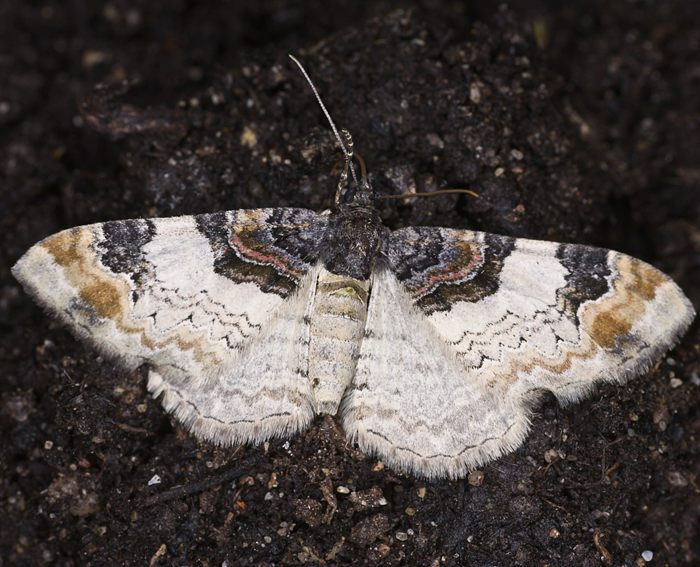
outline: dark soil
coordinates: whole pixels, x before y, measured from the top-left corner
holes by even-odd
[[[475,565],[643,565],[652,551],[651,565],[691,565],[700,563],[700,412],[700,332],[697,322],[680,344],[650,372],[625,386],[606,386],[589,401],[564,409],[545,399],[524,447],[458,482],[426,482],[395,473],[349,446],[334,421],[320,418],[306,434],[254,448],[218,449],[197,441],[177,426],[146,393],[143,375],[116,369],[46,316],[10,277],[9,267],[35,241],[64,227],[112,219],[196,213],[242,207],[297,205],[320,210],[331,205],[340,157],[310,91],[285,55],[293,51],[306,65],[339,124],[350,129],[381,194],[463,187],[479,192],[478,200],[464,195],[387,202],[382,213],[389,227],[433,224],[600,245],[632,253],[667,271],[700,306],[700,57],[700,13],[694,0],[565,3],[521,0],[506,10],[491,4],[426,1],[403,11],[408,2],[183,2],[49,2],[5,2],[0,8],[0,280],[0,472],[0,565]]]

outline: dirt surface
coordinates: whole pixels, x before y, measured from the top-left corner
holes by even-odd
[[[605,386],[591,400],[566,409],[545,398],[524,447],[457,482],[427,482],[397,474],[348,445],[333,419],[319,419],[305,435],[255,448],[216,449],[189,436],[147,395],[142,372],[128,373],[105,361],[42,313],[11,278],[9,268],[30,245],[61,228],[103,220],[207,212],[229,208],[291,205],[319,209],[331,205],[339,165],[338,152],[307,86],[285,57],[291,50],[303,60],[339,124],[350,129],[381,194],[463,187],[479,192],[478,200],[464,195],[388,202],[381,213],[389,227],[433,224],[600,245],[634,254],[667,271],[700,306],[699,20],[695,1],[552,3],[522,0],[505,9],[489,4],[383,2],[262,2],[242,8],[237,2],[116,2],[5,2],[0,9],[0,235],[0,429],[0,565],[477,565],[691,565],[700,562],[699,446],[700,334],[697,322],[679,345],[647,374],[624,386]]]

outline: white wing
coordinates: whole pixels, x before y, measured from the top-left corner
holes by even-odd
[[[56,314],[76,332],[130,369],[145,363],[150,367],[149,390],[163,397],[163,405],[197,435],[220,443],[253,442],[298,431],[313,420],[312,394],[307,378],[308,326],[305,322],[315,285],[317,246],[325,229],[326,218],[304,209],[263,209],[164,219],[117,221],[69,229],[48,238],[31,248],[13,269],[14,274],[40,303]]]
[[[344,403],[344,427],[363,449],[375,452],[390,465],[428,477],[462,477],[467,471],[518,447],[527,434],[533,401],[543,389],[551,391],[564,403],[588,395],[596,381],[622,381],[642,371],[677,340],[693,318],[692,305],[668,276],[632,257],[602,249],[502,237],[483,233],[433,228],[396,230],[385,250],[387,264],[374,274],[365,336],[353,386]]]

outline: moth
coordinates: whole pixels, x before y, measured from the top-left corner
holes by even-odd
[[[426,478],[464,477],[469,471],[519,447],[528,433],[533,402],[546,390],[564,404],[584,398],[598,382],[622,382],[642,372],[677,342],[695,316],[691,303],[671,278],[643,261],[618,252],[583,245],[538,241],[452,228],[410,227],[392,231],[382,224],[367,171],[347,132],[342,138],[302,65],[294,59],[312,88],[345,156],[333,210],[320,213],[300,208],[266,208],[177,217],[112,221],[66,229],[35,244],[15,265],[12,272],[34,299],[82,338],[129,369],[148,365],[148,390],[195,436],[222,445],[256,443],[301,432],[321,413],[337,416],[349,439],[396,469]]]

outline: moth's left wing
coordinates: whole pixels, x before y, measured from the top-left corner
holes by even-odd
[[[693,319],[693,308],[678,286],[665,274],[639,260],[613,251],[585,246],[510,238],[485,233],[439,228],[406,228],[392,233],[374,275],[366,328],[354,383],[344,402],[344,427],[364,450],[374,451],[393,466],[429,477],[462,477],[466,471],[519,447],[528,431],[532,402],[539,391],[550,390],[564,403],[583,398],[598,381],[623,381],[641,372],[677,341]]]
[[[12,271],[39,303],[60,317],[75,333],[130,369],[146,363],[150,370],[148,389],[195,434],[224,444],[260,440],[293,433],[308,425],[313,417],[313,394],[307,377],[308,313],[313,297],[318,266],[318,247],[327,225],[327,217],[304,209],[280,208],[232,211],[184,217],[114,221],[68,229],[47,238],[29,249]]]

